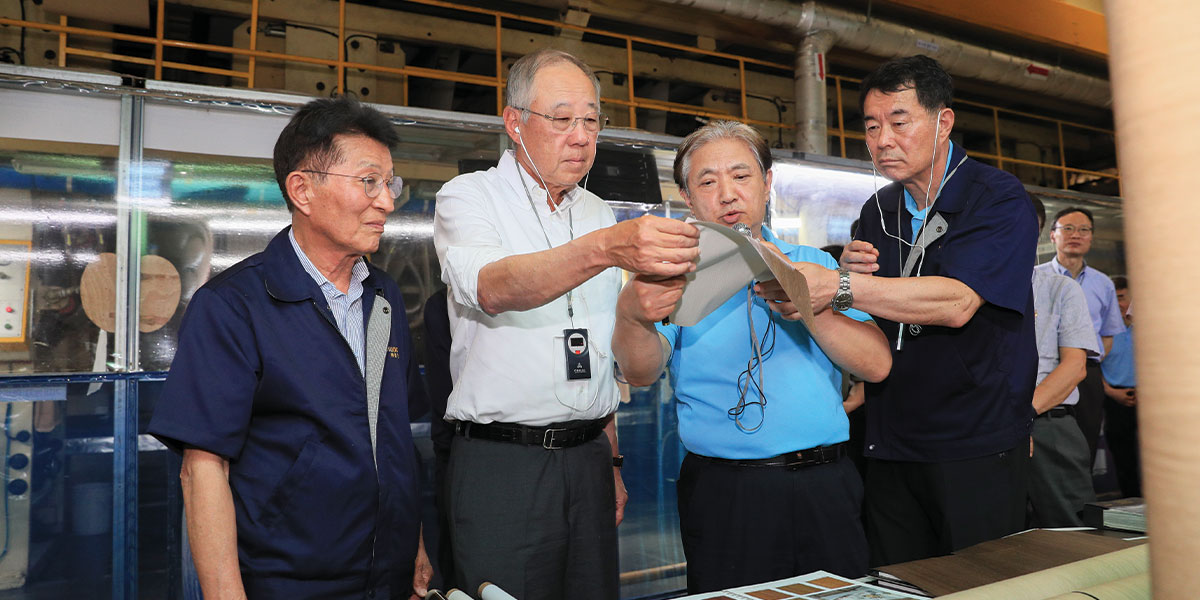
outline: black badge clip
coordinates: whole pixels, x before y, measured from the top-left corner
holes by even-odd
[[[563,329],[564,339],[564,348],[566,364],[567,380],[582,380],[591,378],[590,355],[587,329]]]

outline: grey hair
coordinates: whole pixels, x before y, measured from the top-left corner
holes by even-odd
[[[677,148],[673,171],[674,179],[681,192],[688,193],[687,180],[690,170],[691,155],[697,150],[710,142],[726,139],[736,139],[745,142],[754,154],[764,178],[772,165],[772,158],[768,142],[757,130],[741,122],[728,120],[710,122],[689,134]]]
[[[590,79],[595,89],[597,107],[599,107],[601,92],[601,83],[588,65],[569,53],[551,48],[543,48],[519,59],[511,66],[506,86],[506,106],[528,109],[534,94],[533,85],[535,76],[542,68],[564,62],[575,65]],[[528,121],[528,111],[522,111],[522,122]]]

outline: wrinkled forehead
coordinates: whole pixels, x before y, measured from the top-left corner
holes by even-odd
[[[1074,211],[1061,216],[1056,220],[1056,224],[1063,225],[1086,226],[1091,226],[1091,220],[1083,212]]]
[[[532,103],[541,111],[550,112],[586,108],[591,111],[599,110],[594,83],[583,71],[573,64],[564,61],[548,64],[538,70],[533,79]]]
[[[374,168],[379,174],[390,175],[393,168],[393,161],[390,150],[382,143],[368,136],[360,134],[340,134],[334,137],[334,142],[341,160],[340,166],[357,169],[362,168]]]
[[[893,91],[886,91],[879,89],[874,89],[869,92],[864,101],[863,110],[863,121],[880,120],[901,115],[910,116],[931,115],[937,112],[928,110],[920,104],[914,87],[909,86]]]

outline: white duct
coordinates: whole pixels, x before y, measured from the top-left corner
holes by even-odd
[[[922,54],[936,58],[951,75],[986,81],[1043,95],[1099,107],[1109,107],[1111,103],[1110,83],[1104,79],[1039,63],[1035,61],[878,19],[867,19],[865,15],[817,4],[816,2],[792,3],[785,0],[658,0],[663,3],[685,6],[793,30],[803,38],[819,32],[831,32],[834,37],[833,45],[885,58]],[[812,92],[812,86],[802,86],[803,77],[797,72],[797,149],[817,147],[817,140],[804,140],[805,132],[813,130],[812,120],[826,121],[824,102],[816,113],[806,113],[806,108],[814,104],[806,93]],[[805,52],[803,41],[797,59],[797,66],[809,63],[801,55]],[[822,126],[819,143],[824,146],[825,130]]]
[[[825,79],[826,68],[824,63],[826,54],[834,42],[833,33],[822,31],[805,36],[796,54],[794,75],[796,106],[796,150],[803,153],[828,154],[827,118],[827,89]]]

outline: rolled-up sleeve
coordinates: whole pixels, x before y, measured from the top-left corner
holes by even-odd
[[[478,296],[479,272],[488,264],[515,254],[512,250],[504,246],[495,221],[491,216],[493,211],[486,197],[488,191],[478,183],[459,177],[445,184],[437,193],[434,223],[434,244],[441,267],[441,280],[448,285],[452,299],[462,305],[482,311]]]

